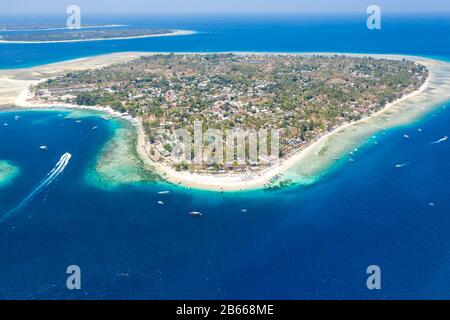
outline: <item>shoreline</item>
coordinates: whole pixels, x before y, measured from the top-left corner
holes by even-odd
[[[166,180],[176,184],[180,184],[192,188],[219,191],[234,191],[255,190],[259,189],[268,183],[270,179],[277,175],[282,174],[304,158],[307,153],[320,143],[324,141],[331,136],[347,128],[357,124],[362,123],[377,115],[383,114],[393,106],[400,102],[411,98],[419,94],[425,90],[429,83],[430,75],[425,82],[420,88],[388,104],[382,109],[371,115],[357,121],[346,123],[331,131],[327,132],[316,140],[311,142],[305,147],[291,154],[288,158],[282,159],[278,164],[255,173],[258,178],[244,182],[240,179],[243,174],[229,175],[224,176],[211,174],[207,175],[194,174],[184,171],[177,171],[172,168],[162,165],[159,163],[155,163],[157,167],[167,174]],[[148,152],[143,143],[146,135],[140,127],[139,138],[140,147],[138,147],[140,153],[148,157]]]
[[[182,36],[191,35],[198,33],[196,31],[188,30],[174,30],[174,32],[168,33],[148,35],[133,36],[125,37],[103,38],[84,39],[70,40],[65,40],[43,41],[26,41],[4,40],[0,40],[0,44],[39,44],[62,43],[86,42],[99,41],[123,40],[137,39],[157,37]]]
[[[350,56],[370,56],[375,58],[408,59],[425,65],[430,73],[426,81],[419,89],[404,96],[384,106],[384,108],[369,116],[354,122],[347,123],[323,135],[276,165],[254,173],[256,177],[250,180],[242,181],[242,174],[232,175],[204,175],[187,172],[179,172],[172,168],[150,159],[145,145],[146,137],[139,119],[126,116],[108,107],[91,106],[82,106],[67,104],[52,105],[36,104],[27,101],[29,97],[28,89],[30,85],[47,79],[46,77],[30,81],[14,100],[14,105],[24,108],[70,109],[91,110],[108,114],[114,117],[130,121],[137,130],[137,152],[146,167],[151,167],[168,182],[190,188],[217,191],[238,191],[262,189],[273,177],[279,174],[285,174],[297,183],[308,175],[313,176],[313,172],[323,172],[336,161],[332,161],[336,155],[342,156],[353,147],[345,146],[343,142],[335,141],[340,136],[345,135],[350,136],[362,128],[366,134],[355,139],[352,143],[361,144],[371,133],[400,124],[409,122],[414,116],[419,116],[426,112],[425,107],[419,108],[416,104],[424,103],[430,109],[436,104],[436,100],[443,101],[450,99],[450,91],[446,91],[450,86],[450,79],[446,76],[450,70],[450,64],[442,61],[419,57],[398,55],[348,54],[342,54]],[[48,65],[26,69],[34,71],[38,69],[58,71],[56,76],[72,68],[71,64],[77,64],[76,70],[90,68],[86,66],[79,66],[79,62],[83,61],[92,68],[99,67],[120,60],[129,60],[144,55],[151,55],[157,53],[126,53],[122,54],[114,54],[92,58],[85,58]],[[324,156],[321,152],[334,139],[332,151],[326,151]],[[436,97],[434,91],[437,87],[446,93]],[[246,53],[239,52],[235,54],[278,54],[276,53]],[[377,129],[369,122],[379,121]],[[296,168],[301,163],[303,171]],[[309,55],[313,53],[297,53],[303,55]],[[431,95],[435,99],[424,99]],[[309,172],[303,168],[313,168]],[[334,53],[315,53],[325,55]],[[0,70],[0,81],[2,81],[2,74]],[[194,54],[206,54],[204,53],[190,53]],[[21,74],[20,70],[15,72]],[[400,114],[398,119],[394,118]],[[355,129],[349,131],[350,127]]]

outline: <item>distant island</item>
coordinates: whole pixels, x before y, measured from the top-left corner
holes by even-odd
[[[176,170],[207,174],[241,173],[266,169],[271,163],[248,164],[231,166],[184,163],[174,163],[171,154],[172,146],[171,133],[179,127],[193,130],[194,121],[201,121],[204,127],[222,130],[238,127],[248,129],[281,128],[280,153],[285,159],[310,145],[326,134],[346,124],[360,120],[381,110],[388,104],[419,89],[426,81],[429,71],[425,66],[408,60],[375,59],[371,57],[361,57],[313,55],[309,56],[293,55],[231,54],[167,54],[145,56],[127,63],[116,64],[98,69],[72,72],[40,83],[32,87],[33,103],[52,105],[105,106],[139,120],[145,130],[148,154],[153,160]]]
[[[87,41],[110,40],[141,38],[164,36],[189,35],[195,33],[192,31],[184,30],[162,29],[138,28],[124,28],[118,29],[105,27],[97,29],[87,28],[76,30],[66,30],[62,32],[55,29],[49,29],[44,32],[35,32],[5,33],[0,35],[0,42],[9,43],[42,43],[65,42],[78,42]]]
[[[60,24],[12,24],[8,23],[4,24],[0,23],[0,32],[12,32],[39,31],[62,30],[71,30],[67,26]],[[103,25],[93,24],[83,24],[79,29],[92,29],[111,28],[126,27],[126,25],[120,24],[107,24]]]

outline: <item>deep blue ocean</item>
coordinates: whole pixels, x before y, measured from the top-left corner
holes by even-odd
[[[387,130],[385,135],[379,135],[379,145],[368,144],[357,153],[354,163],[344,164],[332,171],[317,183],[307,187],[298,186],[274,192],[261,191],[226,194],[184,189],[159,183],[128,185],[112,190],[105,190],[86,183],[86,173],[93,164],[100,149],[114,133],[115,125],[96,116],[85,118],[79,123],[58,111],[0,112],[0,159],[9,161],[20,168],[20,174],[12,183],[0,189],[0,215],[4,214],[27,196],[52,169],[65,152],[73,154],[69,164],[54,180],[8,220],[0,223],[0,298],[15,299],[107,299],[197,299],[244,299],[352,298],[363,299],[450,298],[450,142],[430,143],[450,134],[450,108],[440,107],[412,124]],[[119,17],[91,17],[91,22],[191,29],[200,32],[193,36],[61,44],[0,44],[0,68],[19,68],[93,55],[123,51],[204,52],[231,51],[305,52],[310,51],[398,53],[450,59],[450,16],[385,16],[381,31],[369,31],[365,24],[366,15],[356,16],[261,16]],[[66,287],[66,267],[73,264],[81,267],[82,290],[69,291]],[[368,290],[366,285],[368,265],[380,265],[382,290]],[[186,214],[192,210],[204,212],[202,217],[193,217]],[[38,148],[44,143],[51,146],[46,153]],[[400,170],[394,166],[399,163],[409,163]],[[170,190],[171,194],[159,195],[160,190]],[[1,22],[22,20],[10,17]]]

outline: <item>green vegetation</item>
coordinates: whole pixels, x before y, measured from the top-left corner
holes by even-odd
[[[123,38],[145,36],[166,34],[175,32],[173,30],[165,29],[131,28],[133,29],[116,29],[76,30],[67,30],[63,32],[56,32],[52,30],[44,32],[22,33],[15,33],[0,35],[0,40],[11,41],[28,41],[32,42],[37,41],[64,41],[83,40],[102,39]]]
[[[0,187],[3,185],[7,184],[9,182],[19,173],[19,169],[13,165],[9,162],[0,160]]]
[[[36,99],[48,102],[67,102],[83,105],[96,105],[109,106],[118,111],[140,118],[152,147],[152,155],[155,150],[170,162],[171,134],[175,129],[184,128],[193,132],[193,121],[202,121],[204,130],[214,128],[225,130],[229,128],[256,129],[281,129],[280,151],[283,156],[287,156],[343,124],[363,118],[380,110],[388,103],[416,90],[423,84],[428,76],[428,70],[423,66],[407,60],[399,61],[395,60],[340,56],[262,55],[237,55],[233,54],[183,55],[168,54],[143,57],[131,62],[109,66],[101,69],[73,72],[40,84],[34,88]],[[211,167],[214,172],[223,168]]]

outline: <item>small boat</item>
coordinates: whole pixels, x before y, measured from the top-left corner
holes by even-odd
[[[404,163],[402,164],[398,164],[394,167],[396,168],[400,168],[404,167],[408,165],[408,163]]]
[[[355,160],[353,158],[349,158],[349,162],[354,162]]]
[[[165,202],[161,201],[156,202],[160,205],[164,205],[164,203]]]
[[[16,121],[20,119],[20,118],[21,117],[16,115],[14,118]]]
[[[46,151],[44,150],[48,150],[48,146],[44,145],[40,146],[40,149]]]
[[[171,192],[169,191],[161,191],[157,193],[161,195],[165,194],[169,194]]]
[[[81,121],[83,120],[77,120],[74,122],[79,123],[83,122]]]
[[[409,139],[410,138],[409,135],[406,134],[402,136],[406,139]]]
[[[428,204],[430,207],[434,207],[435,205],[435,204],[431,202]]]
[[[2,125],[7,126],[8,126],[8,123],[5,123]]]
[[[247,213],[247,209],[241,209],[242,214],[243,213]]]
[[[332,159],[335,161],[339,161],[340,159],[336,157]]]
[[[95,126],[91,128],[93,129],[91,130],[95,130],[99,127]]]
[[[127,273],[119,273],[121,274],[117,274],[117,276],[122,277],[127,277],[131,274]]]
[[[422,132],[423,131],[420,127],[418,130],[418,132]]]
[[[204,215],[200,212],[196,211],[191,211],[193,212],[189,212],[189,215],[196,216],[200,216]]]

